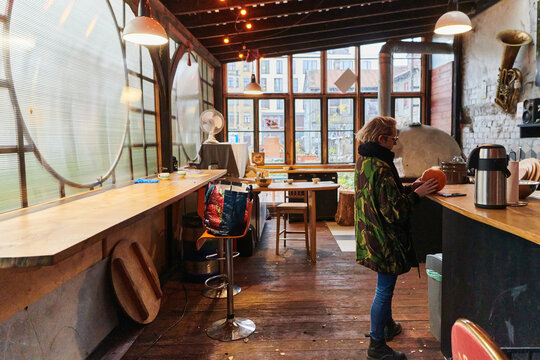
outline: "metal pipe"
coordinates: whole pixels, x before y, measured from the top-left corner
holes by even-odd
[[[227,320],[234,319],[234,300],[233,296],[234,292],[234,281],[233,258],[233,249],[232,245],[233,239],[226,239],[226,249],[227,283]]]
[[[391,116],[391,96],[393,80],[392,67],[392,57],[393,53],[409,53],[432,54],[453,54],[453,47],[450,45],[445,43],[423,42],[420,43],[416,42],[389,41],[381,47],[379,58],[379,89],[378,93],[379,111],[380,116]]]

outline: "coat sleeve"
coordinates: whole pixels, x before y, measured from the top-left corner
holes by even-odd
[[[400,191],[392,175],[390,168],[383,166],[379,168],[376,190],[380,213],[385,218],[388,223],[398,224],[402,225],[407,223],[409,217],[413,206],[419,198],[415,192],[403,193]]]

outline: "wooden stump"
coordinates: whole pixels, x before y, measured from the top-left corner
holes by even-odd
[[[335,220],[338,225],[345,226],[352,226],[354,223],[354,202],[355,194],[354,190],[343,190],[339,189],[339,198],[337,210],[335,216]]]

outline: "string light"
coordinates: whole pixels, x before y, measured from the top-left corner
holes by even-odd
[[[248,30],[251,29],[252,29],[252,24],[251,23],[247,23],[245,26]]]
[[[228,37],[225,37],[223,40],[224,43],[227,44],[231,41],[230,40]]]
[[[240,12],[241,15],[244,16],[248,13],[247,12],[246,9],[241,9]]]
[[[244,56],[244,54],[243,53],[239,53],[238,56],[241,60]]]

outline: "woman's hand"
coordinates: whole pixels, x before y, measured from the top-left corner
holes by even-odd
[[[415,180],[410,186],[411,186],[411,190],[413,191],[415,190],[425,182],[419,179],[421,178],[419,178]]]
[[[436,179],[432,178],[425,182],[424,182],[415,189],[414,192],[421,197],[423,197],[427,195],[435,192],[438,184],[437,183]]]

